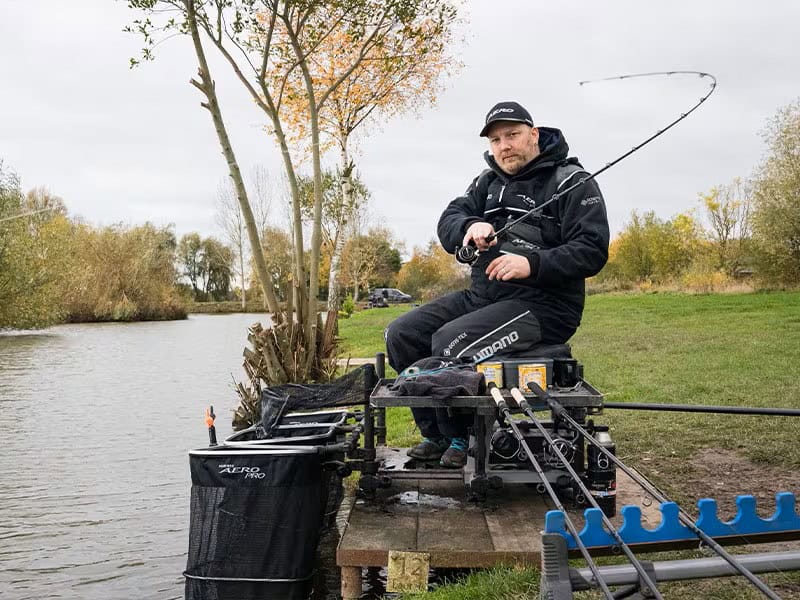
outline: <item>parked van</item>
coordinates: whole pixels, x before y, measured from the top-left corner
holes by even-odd
[[[369,293],[368,297],[369,307],[385,307],[393,303],[406,303],[412,301],[412,297],[398,289],[392,288],[376,288]]]

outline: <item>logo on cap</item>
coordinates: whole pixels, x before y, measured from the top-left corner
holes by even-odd
[[[517,102],[510,102],[506,101],[495,104],[486,116],[484,126],[480,133],[480,136],[486,136],[489,128],[493,122],[500,121],[510,121],[524,123],[532,127],[534,124],[529,112]]]
[[[487,117],[487,121],[493,117],[497,114],[502,113],[513,113],[515,109],[509,108],[499,108],[491,112]]]

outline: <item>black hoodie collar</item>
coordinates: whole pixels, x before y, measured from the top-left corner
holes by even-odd
[[[513,176],[509,175],[502,170],[488,151],[484,153],[484,158],[491,169],[500,177],[506,181],[519,178],[524,178],[532,172],[543,168],[550,167],[567,158],[569,150],[568,145],[562,133],[559,129],[547,127],[539,127],[539,140],[540,154],[532,160]]]

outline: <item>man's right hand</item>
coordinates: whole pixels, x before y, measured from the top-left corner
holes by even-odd
[[[485,239],[490,235],[494,234],[494,228],[488,223],[479,221],[474,223],[468,228],[464,237],[462,245],[467,246],[472,240],[480,251],[487,250],[489,247],[497,244],[497,239],[495,238],[489,242]]]

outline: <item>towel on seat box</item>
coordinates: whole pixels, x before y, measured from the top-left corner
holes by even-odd
[[[443,357],[429,357],[417,361],[401,372],[389,389],[401,396],[429,396],[435,400],[444,401],[456,396],[470,396],[479,395],[485,392],[485,382],[483,374],[474,370],[472,363]]]

